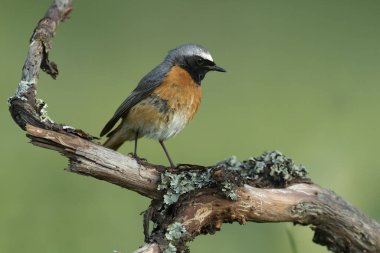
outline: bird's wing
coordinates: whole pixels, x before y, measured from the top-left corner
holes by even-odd
[[[132,108],[132,107],[152,93],[155,88],[162,82],[170,68],[167,64],[162,63],[159,65],[150,72],[140,81],[138,85],[132,92],[118,108],[111,119],[107,123],[104,127],[100,134],[102,136],[111,131],[114,126],[120,118]]]

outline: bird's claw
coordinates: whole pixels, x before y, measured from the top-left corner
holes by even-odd
[[[136,160],[137,160],[138,163],[145,162],[147,162],[147,159],[145,158],[140,157],[133,153],[129,153],[128,155]]]

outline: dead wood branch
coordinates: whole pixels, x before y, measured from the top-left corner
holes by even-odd
[[[153,200],[144,216],[145,246],[134,252],[187,252],[186,243],[200,234],[208,233],[212,234],[221,229],[223,223],[236,221],[243,224],[249,221],[256,222],[292,222],[296,224],[309,225],[315,231],[314,242],[326,246],[333,252],[380,252],[380,225],[329,190],[324,189],[312,183],[302,166],[298,166],[279,152],[271,152],[240,162],[230,159],[212,166],[184,165],[174,170],[145,162],[139,163],[134,159],[103,147],[93,141],[93,137],[80,130],[61,124],[54,123],[47,115],[44,102],[36,97],[36,87],[40,68],[55,79],[58,73],[57,65],[49,61],[48,54],[57,25],[64,20],[72,9],[71,0],[56,0],[39,22],[31,37],[29,51],[22,72],[22,77],[15,96],[9,99],[10,112],[18,125],[25,130],[34,145],[58,151],[69,159],[69,171],[93,177],[132,190]],[[148,224],[151,219],[155,225],[150,231]]]

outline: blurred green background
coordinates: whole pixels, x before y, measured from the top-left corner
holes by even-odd
[[[58,64],[60,74],[56,82],[42,72],[40,76],[38,96],[47,102],[49,114],[55,121],[69,124],[97,135],[116,108],[135,86],[141,77],[161,61],[168,50],[182,43],[193,42],[202,44],[211,51],[217,64],[229,70],[226,74],[210,73],[203,82],[203,100],[201,109],[193,122],[177,137],[167,142],[167,146],[175,162],[186,163],[213,164],[232,155],[242,159],[276,148],[308,168],[312,179],[319,184],[332,189],[373,218],[380,220],[379,100],[380,62],[380,1],[322,0],[189,1],[180,0],[154,1],[119,1],[82,0],[74,2],[75,9],[68,21],[58,27],[50,58]],[[0,94],[1,106],[0,233],[0,252],[110,252],[117,249],[123,253],[132,251],[143,243],[141,212],[147,208],[149,200],[132,192],[107,183],[65,172],[67,160],[55,152],[31,146],[24,134],[14,123],[7,110],[6,99],[13,95],[20,78],[21,70],[28,48],[28,40],[37,22],[43,15],[52,0],[28,1],[0,0]],[[328,252],[325,248],[311,243],[312,233],[309,228],[285,224],[260,224],[250,223],[244,226],[226,224],[215,236],[200,236],[190,244],[192,252],[292,252],[285,230],[290,230],[295,239],[299,252]],[[140,154],[151,162],[168,164],[159,143],[144,139],[140,145]],[[132,143],[127,143],[120,151],[124,153],[132,151]]]

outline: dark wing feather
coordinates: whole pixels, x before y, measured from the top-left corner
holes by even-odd
[[[102,136],[111,131],[114,126],[123,115],[129,111],[132,107],[152,93],[155,88],[162,82],[165,76],[170,70],[170,65],[165,62],[163,62],[151,71],[141,80],[137,86],[122,104],[118,108],[111,119],[107,123],[99,135]]]

